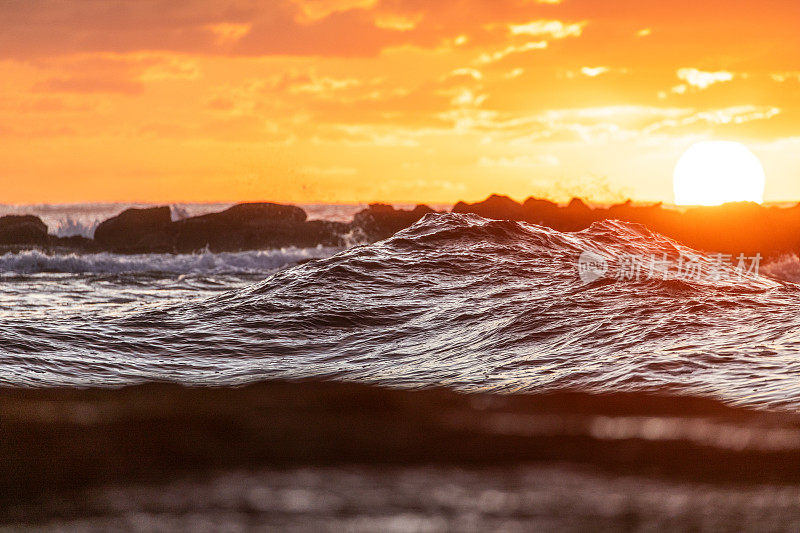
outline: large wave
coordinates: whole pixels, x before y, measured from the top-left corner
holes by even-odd
[[[73,318],[34,327],[28,322],[0,324],[0,334],[7,342],[3,382],[15,384],[115,384],[154,379],[196,383],[242,383],[268,378],[337,378],[404,387],[440,385],[463,390],[536,390],[560,388],[587,390],[665,390],[717,396],[732,402],[784,407],[800,405],[799,303],[797,286],[768,277],[738,276],[734,264],[717,265],[723,275],[703,278],[602,276],[587,282],[579,276],[578,260],[587,249],[608,259],[611,274],[621,267],[621,257],[669,257],[713,269],[714,259],[634,224],[606,221],[580,232],[567,233],[519,222],[489,220],[473,215],[433,214],[387,240],[281,270],[260,283],[215,297],[148,311],[76,322]],[[37,375],[29,370],[46,361],[46,369]]]

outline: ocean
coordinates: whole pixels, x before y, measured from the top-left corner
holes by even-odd
[[[196,385],[232,385],[268,379],[325,378],[405,388],[441,386],[461,391],[660,391],[717,398],[731,404],[794,410],[800,405],[800,334],[800,294],[792,279],[796,271],[796,257],[761,266],[760,275],[733,279],[617,279],[607,276],[585,282],[577,265],[582,252],[595,249],[607,255],[678,256],[708,263],[709,257],[635,224],[606,221],[580,232],[566,233],[527,223],[490,220],[474,215],[446,213],[429,216],[385,241],[342,248],[289,249],[225,253],[115,255],[110,253],[49,255],[41,251],[10,252],[0,256],[0,339],[1,384],[8,386],[117,386],[148,381],[167,381]],[[38,213],[61,217],[61,226],[88,227],[108,206],[72,207],[69,211],[43,208]],[[335,206],[308,210],[315,216],[346,218],[360,206]],[[179,209],[193,214],[219,206],[188,206]]]
[[[350,531],[701,530],[794,530],[800,519],[800,292],[797,256],[785,256],[743,269],[732,256],[724,262],[632,223],[605,220],[577,233],[459,213],[432,213],[386,240],[345,246],[186,254],[123,254],[9,249],[0,256],[0,380],[0,522],[14,530],[245,530],[254,529]],[[97,223],[126,205],[6,208],[40,215],[55,233],[90,236]],[[347,221],[361,206],[303,206],[314,217]],[[173,218],[219,210],[224,204],[172,206]],[[660,270],[632,263],[632,258],[659,258]]]

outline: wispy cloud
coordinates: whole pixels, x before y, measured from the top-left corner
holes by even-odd
[[[480,55],[476,61],[480,64],[484,64],[493,63],[501,60],[510,55],[535,50],[542,50],[548,47],[548,41],[533,41],[518,45],[510,45],[498,50]]]
[[[513,24],[509,25],[509,31],[513,35],[549,36],[555,39],[563,39],[569,37],[577,37],[581,35],[583,30],[587,23],[586,21],[575,23],[567,23],[557,20],[536,20],[523,24]]]
[[[603,66],[596,67],[584,67],[580,70],[582,74],[588,77],[596,77],[605,73],[609,72],[610,68]]]
[[[734,79],[734,74],[727,71],[704,71],[693,68],[682,68],[677,71],[677,77],[686,82],[689,86],[697,88],[702,90],[707,88],[714,84],[730,81]]]

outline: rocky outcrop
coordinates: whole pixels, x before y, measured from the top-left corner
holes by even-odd
[[[343,234],[347,232],[347,225],[333,222],[317,221],[307,221],[305,211],[296,206],[267,203],[249,203],[236,205],[224,211],[190,218],[174,223],[175,241],[175,250],[179,252],[189,252],[207,248],[212,251],[232,251],[295,246],[299,247],[324,246],[335,246],[341,244]]]
[[[473,213],[486,218],[502,220],[524,220],[526,219],[522,205],[507,196],[495,195],[493,194],[483,201],[471,204],[459,202],[453,207],[452,212],[459,213]]]
[[[473,213],[490,218],[525,221],[551,227],[560,231],[578,231],[588,228],[593,222],[609,219],[613,219],[642,224],[655,231],[696,249],[721,253],[772,256],[800,252],[800,204],[791,208],[767,207],[750,202],[741,202],[709,207],[695,207],[684,210],[663,207],[660,203],[648,205],[634,205],[631,200],[608,207],[591,207],[581,200],[574,197],[565,207],[546,200],[531,198],[520,204],[507,197],[492,195],[484,201],[472,204],[460,202],[452,210],[464,213]]]
[[[214,252],[250,250],[289,247],[336,246],[342,244],[343,236],[350,230],[347,224],[324,221],[307,221],[305,211],[295,206],[270,203],[247,203],[235,205],[224,211],[189,218],[172,222],[169,207],[159,207],[147,209],[128,209],[119,215],[100,224],[94,234],[97,246],[110,251],[126,253],[147,252],[169,252],[188,253],[207,249]]]
[[[49,240],[47,227],[39,217],[28,215],[7,215],[0,218],[0,245],[46,245]]]
[[[128,209],[116,216],[101,223],[95,230],[94,238],[97,245],[105,249],[116,252],[172,252],[171,212],[168,206],[143,209],[135,208]]]
[[[428,206],[420,205],[411,210],[396,209],[389,205],[375,204],[356,214],[351,224],[321,220],[308,220],[304,210],[296,206],[271,203],[246,203],[235,205],[221,212],[192,217],[177,221],[171,221],[169,208],[130,209],[102,223],[95,232],[96,245],[103,249],[124,253],[147,252],[166,252],[189,253],[206,249],[216,252],[295,247],[344,246],[348,235],[355,234],[357,240],[375,241],[386,238],[413,224],[426,214],[436,212]]]
[[[356,214],[350,224],[320,220],[307,220],[306,213],[300,207],[270,203],[247,203],[235,205],[227,210],[172,222],[169,207],[127,210],[99,225],[92,240],[81,237],[61,238],[47,234],[47,227],[38,217],[27,215],[0,216],[0,244],[6,251],[38,247],[52,249],[62,248],[85,252],[101,250],[124,253],[187,253],[207,249],[216,252],[292,247],[343,246],[352,241],[369,242],[385,239],[410,226],[434,210],[422,204],[408,211],[385,204],[373,204]],[[551,227],[560,231],[579,231],[587,228],[595,221],[614,219],[642,224],[655,231],[697,249],[713,252],[769,256],[800,253],[800,204],[790,208],[766,207],[746,201],[713,207],[698,207],[681,210],[665,207],[660,204],[636,205],[629,201],[607,207],[591,206],[579,199],[573,199],[564,207],[545,199],[529,198],[522,204],[506,196],[492,195],[484,201],[470,204],[461,201],[453,207],[455,213],[473,213],[489,218],[524,221]]]
[[[425,205],[418,205],[412,210],[395,209],[392,205],[375,203],[358,213],[354,217],[351,225],[355,232],[359,234],[369,241],[375,241],[385,239],[410,226],[429,213],[436,213],[433,209]]]
[[[566,207],[561,207],[557,204],[548,200],[533,198],[529,198],[521,204],[506,196],[492,195],[485,200],[471,204],[460,202],[454,206],[453,212],[464,213],[473,213],[490,219],[524,221],[547,226],[564,231],[573,231],[586,228],[597,219],[593,210],[580,199],[573,198]]]
[[[737,254],[742,253],[753,255],[757,253],[768,256],[773,256],[800,252],[800,204],[790,208],[766,207],[750,202],[738,202],[715,207],[698,207],[689,209],[679,217],[675,218],[669,225],[661,224],[658,219],[650,219],[655,231],[659,231],[694,248]]]
[[[558,218],[560,211],[558,204],[549,200],[533,198],[532,197],[525,200],[522,206],[523,214],[523,220],[542,225],[549,225]]]

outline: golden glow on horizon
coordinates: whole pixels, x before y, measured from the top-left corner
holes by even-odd
[[[800,200],[800,58],[796,41],[796,4],[786,1],[755,11],[745,3],[617,0],[465,0],[461,2],[420,2],[416,0],[182,0],[61,2],[2,2],[0,25],[0,203],[130,201],[431,202],[477,201],[497,192],[520,200],[532,195],[563,201],[578,195],[597,201],[671,201],[673,165],[688,144],[721,137],[743,142],[760,156],[770,180],[764,195],[767,201]]]
[[[739,143],[727,141],[707,141],[694,144],[682,155],[674,170],[674,182],[675,204],[680,205],[720,205],[727,202],[746,201],[762,203],[765,185],[765,174],[760,161],[747,147]]]

